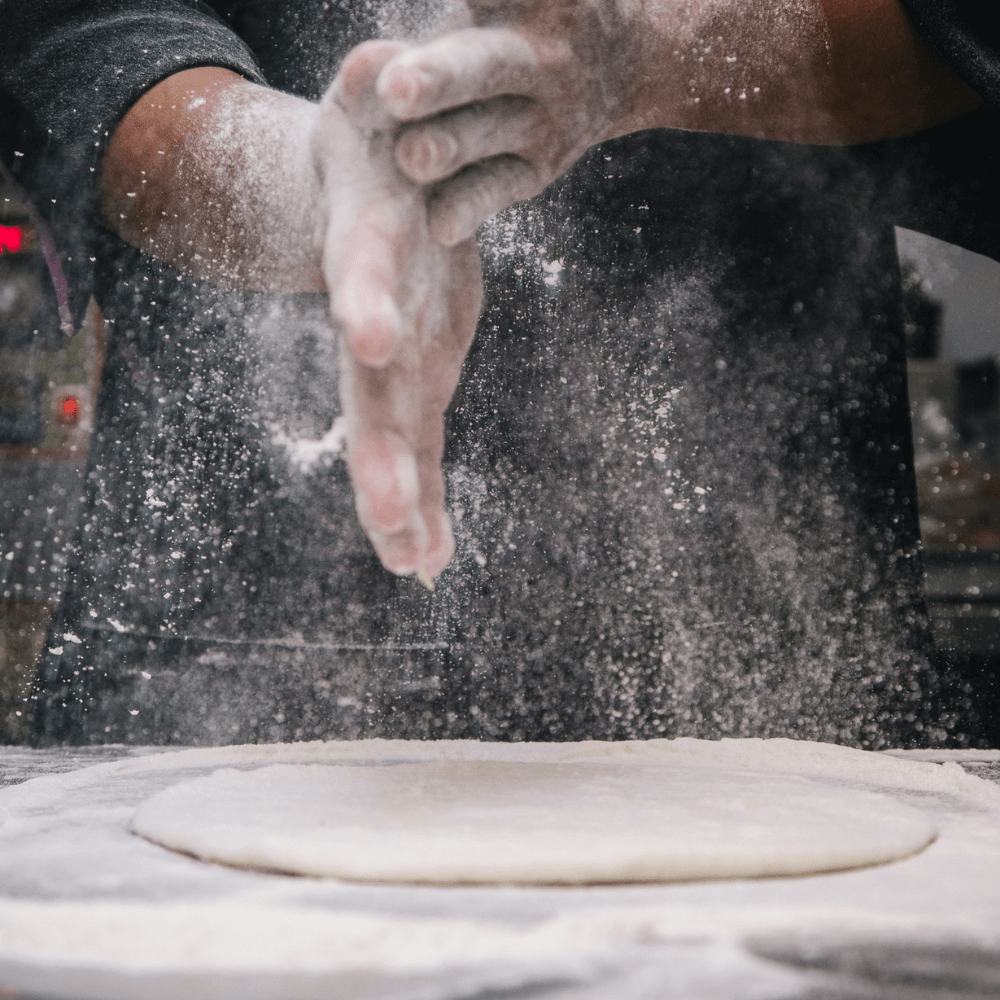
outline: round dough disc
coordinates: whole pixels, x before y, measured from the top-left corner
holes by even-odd
[[[560,763],[446,759],[423,761],[277,765],[249,771],[226,769],[172,786],[143,803],[133,820],[133,831],[160,845],[230,865],[357,881],[438,884],[578,884],[654,882],[811,874],[883,863],[916,853],[935,838],[935,828],[923,815],[886,795],[795,775],[702,768],[669,767],[637,761]]]

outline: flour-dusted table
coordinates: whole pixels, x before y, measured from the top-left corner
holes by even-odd
[[[957,775],[956,765],[984,781],[887,790],[933,817],[941,835],[917,856],[886,866],[800,878],[568,888],[394,886],[357,884],[232,869],[168,851],[130,834],[129,820],[137,805],[169,785],[214,771],[216,750],[165,757],[159,748],[24,749],[0,747],[0,995],[68,1000],[509,1000],[975,1000],[1000,994],[1000,751],[901,754]],[[136,947],[108,961],[108,942],[116,937]]]

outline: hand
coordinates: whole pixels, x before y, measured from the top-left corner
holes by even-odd
[[[397,49],[381,68],[376,84],[378,103],[374,113],[369,95],[356,100],[347,95],[343,106],[355,123],[381,114],[383,122],[412,123],[400,131],[394,154],[401,173],[414,183],[428,185],[427,204],[431,233],[443,246],[454,246],[470,238],[485,219],[511,204],[537,194],[576,161],[588,147],[612,134],[613,122],[623,114],[629,56],[635,56],[635,36],[641,35],[622,13],[618,2],[600,4],[575,0],[545,0],[516,10],[519,26],[475,28],[455,31],[426,44]],[[386,43],[363,44],[348,57],[344,72],[352,70],[352,61],[370,60]]]
[[[470,239],[444,248],[429,236],[424,190],[400,173],[393,156],[394,132],[368,124],[363,134],[347,122],[338,101],[359,107],[374,96],[378,72],[401,48],[391,43],[374,43],[345,66],[323,100],[312,136],[312,151],[323,185],[324,201],[323,266],[333,313],[342,328],[341,398],[347,425],[347,459],[354,487],[358,517],[385,568],[400,575],[415,572],[428,587],[451,559],[455,543],[444,503],[445,488],[441,468],[444,440],[444,413],[452,395],[478,318],[482,289],[477,247]]]
[[[539,192],[595,143],[640,129],[668,127],[818,144],[866,142],[925,129],[976,107],[980,98],[946,69],[920,41],[898,0],[808,0],[767,3],[751,0],[489,0],[465,0],[474,26],[398,52],[383,68],[376,83],[381,110],[402,125],[395,154],[403,175],[427,186],[431,232],[445,246],[467,239],[492,213]]]

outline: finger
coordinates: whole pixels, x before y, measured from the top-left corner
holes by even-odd
[[[450,519],[444,509],[433,511],[423,511],[424,522],[427,526],[428,538],[423,562],[427,575],[432,579],[440,575],[447,567],[453,558],[455,550],[455,538]]]
[[[543,187],[535,170],[528,161],[512,156],[503,156],[469,167],[438,185],[428,199],[427,208],[430,231],[435,240],[445,246],[453,246],[472,237],[483,222],[497,212],[515,203],[536,195]]]
[[[486,104],[473,105],[439,115],[430,121],[411,125],[402,132],[395,149],[396,161],[403,173],[416,183],[425,184],[444,179],[464,166],[504,154],[515,154],[528,147],[539,134],[540,114],[537,104],[529,99],[520,97],[500,97]]]
[[[355,490],[355,504],[360,522],[386,570],[401,575],[417,572],[426,584],[446,568],[454,553],[455,543],[450,521],[444,507],[444,482],[440,467],[441,447],[433,449],[434,454],[412,457],[392,434],[370,435],[352,445],[349,459]],[[419,503],[410,504],[419,495]]]
[[[556,61],[569,58],[568,48],[561,43],[542,43],[507,28],[459,30],[420,47],[409,49],[394,58],[380,71],[376,89],[383,108],[397,120],[406,121],[429,117],[442,111],[506,95],[534,96]]]
[[[446,409],[459,378],[465,356],[472,342],[480,314],[483,300],[483,287],[482,266],[478,246],[475,239],[471,237],[463,244],[455,246],[450,251],[451,270],[447,296],[449,339],[445,347],[453,352],[455,367],[449,397],[442,410]]]
[[[420,541],[423,532],[413,532],[378,541],[375,545],[376,552],[384,568],[398,576],[417,575],[428,589],[433,589],[433,578],[423,569],[423,558],[419,553],[424,550],[426,544]]]
[[[446,568],[454,553],[455,545],[451,523],[444,505],[445,496],[444,481],[441,468],[441,451],[437,450],[433,456],[417,454],[417,462],[421,488],[420,509],[421,519],[426,528],[425,547],[421,563],[428,577],[436,577]]]
[[[353,410],[376,425],[394,430],[412,446],[418,483],[420,517],[389,537],[380,536],[372,538],[384,565],[398,572],[415,571],[426,586],[446,568],[454,553],[455,539],[445,505],[445,481],[441,470],[445,441],[444,416],[453,395],[474,330],[480,302],[481,274],[478,250],[472,242],[449,253],[449,268],[442,276],[447,312],[434,323],[435,335],[427,339],[414,368],[394,363],[387,371],[362,373],[355,383]]]
[[[433,579],[425,569],[427,544],[427,531],[419,512],[411,524],[405,529],[390,535],[366,527],[366,533],[383,567],[393,574],[402,576],[417,573],[425,584]],[[356,493],[356,508],[359,518],[364,526],[364,497]],[[428,589],[434,589],[431,581]]]
[[[402,320],[395,301],[398,279],[396,258],[398,239],[390,205],[370,207],[361,211],[344,236],[331,226],[327,233],[328,246],[325,259],[337,263],[326,275],[331,292],[331,308],[334,316],[342,325],[346,342],[354,357],[360,364],[371,367],[384,367],[391,360],[402,332]]]
[[[363,526],[368,530],[388,537],[410,528],[417,510],[420,490],[416,459],[403,438],[391,432],[366,429],[349,443],[348,464],[357,495],[363,510],[359,510]]]
[[[360,522],[386,569],[400,575],[416,572],[423,563],[428,534],[420,507],[422,486],[418,465],[409,437],[416,422],[415,386],[410,372],[395,363],[383,369],[373,369],[357,364],[348,350],[343,361],[342,397],[350,429],[347,458],[355,495],[355,505]]]
[[[384,503],[386,494],[371,488],[371,467],[359,470],[358,477],[355,481],[355,507],[361,524],[383,566],[389,571],[398,575],[418,573],[424,583],[439,572],[437,551],[440,541],[435,537],[434,572],[428,571],[429,532],[423,509],[417,505],[408,508],[392,502]],[[399,500],[398,483],[389,488],[394,501]],[[382,476],[398,474],[399,468],[393,471],[388,465],[382,472]],[[412,482],[413,472],[412,467],[404,473]],[[367,479],[368,490],[361,484]]]
[[[376,90],[378,76],[386,64],[406,50],[407,46],[400,42],[377,40],[360,44],[347,55],[329,91],[333,100],[363,133],[389,128],[393,123],[380,105]]]
[[[400,575],[417,572],[425,583],[440,573],[449,563],[454,551],[454,537],[444,505],[444,482],[440,466],[443,447],[443,433],[439,431],[434,445],[414,456],[401,437],[392,433],[368,430],[350,444],[348,459],[355,491],[355,504],[359,519],[385,568]]]
[[[444,431],[443,410],[432,405],[425,408],[430,411],[421,428],[420,438],[415,455],[420,494],[419,507],[423,522],[427,528],[426,551],[424,555],[424,568],[429,576],[436,576],[444,569],[451,557],[454,546],[450,523],[445,508],[445,483],[442,471],[442,461],[444,446]]]
[[[442,469],[445,439],[445,414],[459,379],[464,358],[472,340],[481,304],[482,278],[478,248],[473,240],[451,251],[447,295],[447,319],[436,341],[436,349],[424,355],[422,370],[423,413],[416,455],[421,497],[421,514],[427,529],[427,544],[424,565],[427,576],[432,579],[441,573],[451,561],[455,550],[455,537],[445,505],[445,482]]]

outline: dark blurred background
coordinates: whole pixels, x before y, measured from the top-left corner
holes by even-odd
[[[0,180],[0,742],[17,743],[26,736],[26,697],[51,613],[64,585],[67,545],[71,543],[79,507],[101,351],[100,317],[92,305],[79,329],[71,336],[63,335],[53,286],[39,238],[20,193]]]
[[[943,671],[964,688],[978,708],[981,742],[1000,747],[1000,691],[997,682],[1000,659],[1000,263],[909,230],[897,230],[907,312],[908,368],[928,602]]]

